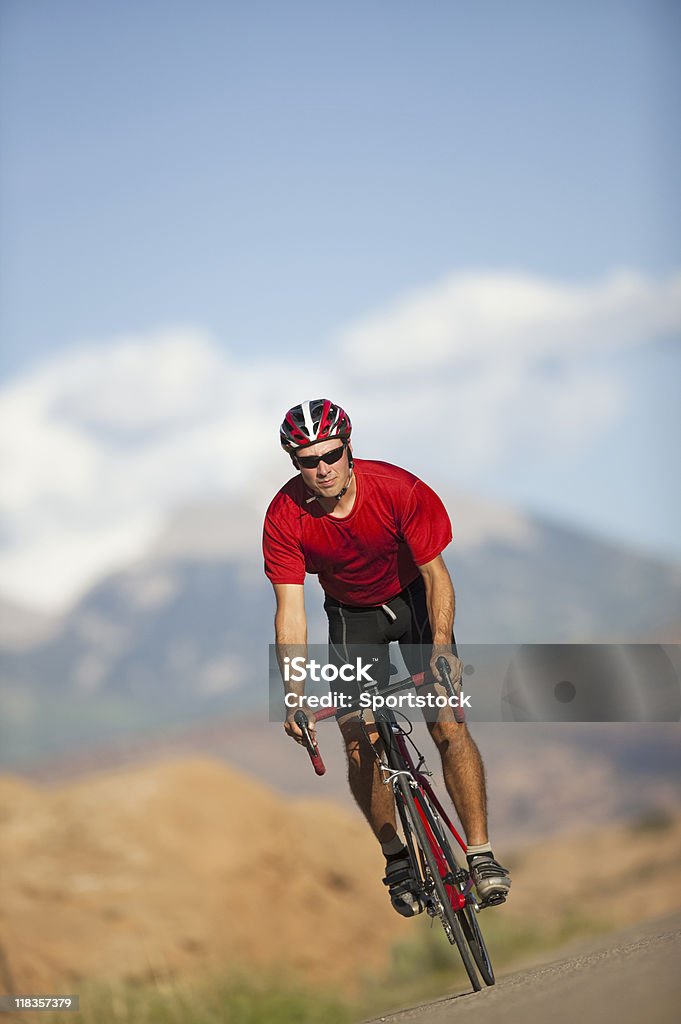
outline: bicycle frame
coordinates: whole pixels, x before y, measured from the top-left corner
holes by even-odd
[[[390,731],[386,748],[386,753],[394,742],[398,748],[402,758],[417,784],[423,788],[443,821],[465,856],[467,849],[466,844],[452,822],[432,788],[428,779],[414,764],[403,734],[391,709],[389,708],[381,711],[376,720],[385,721]],[[394,693],[408,685],[413,685],[417,687],[424,684],[426,677],[422,674],[404,679],[388,687],[384,692]],[[329,707],[316,712],[315,717],[318,722],[335,716],[337,712],[336,707]],[[374,694],[378,692],[378,686],[368,686],[365,691]],[[456,716],[458,721],[463,721],[463,717]],[[421,762],[423,764],[423,758],[419,751]]]
[[[433,789],[427,776],[415,765],[404,734],[392,711],[387,709],[376,716],[376,724],[383,741],[389,763],[391,753],[396,747],[402,764],[396,758],[391,770],[402,772],[406,770],[414,781],[415,790],[414,795],[416,807],[424,827],[441,876],[445,884],[451,905],[457,911],[469,904],[477,911],[478,905],[472,890],[472,882],[469,876],[461,891],[457,886],[456,874],[460,871],[458,864],[448,862],[436,837],[437,823],[433,820],[428,807],[419,797],[423,789],[444,824],[464,854],[468,851],[466,844],[445,810]],[[416,747],[421,764],[424,758]],[[409,840],[406,828],[404,837]]]
[[[464,854],[467,852],[467,845],[451,821],[433,789],[428,779],[414,764],[403,734],[394,733],[395,740],[401,755],[417,783],[424,789],[435,806],[439,814]]]

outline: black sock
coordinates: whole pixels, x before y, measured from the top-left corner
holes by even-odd
[[[407,849],[404,845],[401,850],[395,853],[390,855],[386,855],[386,862],[389,863],[395,860],[402,859],[407,855]]]

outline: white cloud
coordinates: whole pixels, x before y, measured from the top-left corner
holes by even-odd
[[[288,473],[276,440],[280,419],[288,404],[325,393],[347,405],[356,425],[356,453],[398,462],[431,478],[474,485],[487,479],[502,462],[534,450],[577,450],[624,412],[627,397],[615,372],[596,365],[590,357],[611,348],[647,343],[678,328],[681,318],[681,276],[657,282],[631,274],[614,275],[599,284],[578,288],[518,275],[461,274],[414,295],[344,331],[328,348],[279,360],[248,355],[236,358],[202,331],[188,327],[123,338],[69,351],[39,364],[0,389],[0,593],[50,609],[72,598],[103,572],[140,555],[154,539],[168,510],[188,500],[255,491],[263,503]]]
[[[681,328],[681,272],[659,282],[624,270],[596,284],[585,286],[559,284],[518,273],[455,273],[440,283],[415,291],[343,332],[338,340],[350,360],[361,360],[365,373],[387,375],[456,365],[466,367],[482,360],[529,363],[548,358],[571,359],[601,351],[647,343],[656,338],[669,335]]]
[[[88,423],[120,432],[179,426],[219,413],[221,397],[230,375],[230,362],[226,353],[220,351],[205,333],[193,328],[181,328],[144,338],[122,336],[103,353],[97,349],[85,349],[73,352],[69,359],[50,364],[45,370],[45,380],[52,383],[53,407],[67,422]],[[187,344],[187,337],[192,337],[192,345]]]
[[[0,538],[0,591],[21,601],[51,609],[73,598],[105,571],[140,555],[155,537],[168,510],[188,498],[242,491],[264,477],[272,480],[272,467],[282,463],[275,437],[289,395],[315,388],[314,371],[299,371],[287,363],[236,362],[203,331],[185,328],[113,339],[109,343],[71,350],[39,364],[0,390]]]

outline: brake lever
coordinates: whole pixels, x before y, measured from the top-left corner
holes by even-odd
[[[436,661],[436,666],[440,674],[444,679],[451,696],[456,697],[459,701],[463,689],[460,678],[455,685],[453,681],[449,664],[444,656],[439,656]],[[465,714],[463,708],[457,705],[453,709],[456,722],[460,724],[465,722]]]

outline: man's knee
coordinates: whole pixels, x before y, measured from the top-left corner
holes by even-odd
[[[362,723],[358,715],[347,717],[338,721],[339,728],[344,742],[350,769],[361,770],[367,766],[371,767],[376,757],[379,741],[378,734],[374,723]]]
[[[435,744],[441,752],[451,748],[461,748],[468,744],[470,737],[466,724],[453,721],[436,721],[427,723],[430,734]]]

